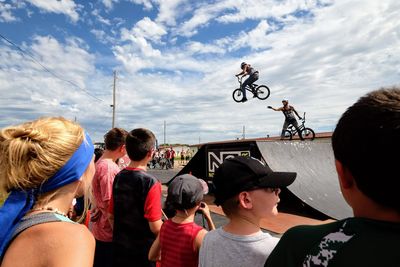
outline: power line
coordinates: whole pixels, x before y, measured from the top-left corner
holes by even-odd
[[[105,101],[101,99],[92,94],[88,91],[83,88],[82,88],[75,83],[69,80],[63,78],[54,72],[50,70],[37,60],[30,53],[25,51],[17,45],[11,41],[1,34],[0,33],[0,37],[13,46],[19,50],[22,54],[22,56],[26,58],[25,55],[28,55],[34,62],[42,67],[45,71],[49,73],[56,78],[64,82],[66,82],[79,89],[83,91],[88,95],[100,101]]]

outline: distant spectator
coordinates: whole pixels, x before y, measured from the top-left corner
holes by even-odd
[[[118,159],[126,154],[125,143],[126,134],[128,132],[120,128],[112,128],[104,137],[105,149],[101,157],[96,163],[96,172],[92,182],[94,201],[94,208],[92,212],[92,232],[96,240],[96,250],[95,254],[94,267],[107,267],[112,266],[112,237],[113,233],[112,226],[112,217],[108,212],[112,195],[112,187],[115,175],[120,171],[119,166],[115,163]]]
[[[190,160],[191,156],[191,153],[189,149],[188,148],[185,154],[186,165]]]
[[[139,266],[143,267],[156,265],[148,260],[148,256],[149,250],[159,231],[162,223],[161,218],[161,184],[157,179],[146,172],[147,164],[152,158],[156,139],[153,133],[147,129],[139,128],[131,131],[126,138],[126,150],[131,161],[129,165],[116,176],[113,187],[113,203],[112,210],[114,217],[113,246],[114,248],[113,267]]]
[[[353,209],[354,217],[348,218],[331,223],[317,226],[298,226],[288,230],[284,235],[268,259],[265,266],[271,267],[278,266],[327,266],[331,267],[346,266],[361,266],[365,267],[388,266],[400,266],[399,250],[400,232],[399,161],[398,155],[392,153],[400,151],[400,87],[391,89],[383,89],[371,92],[362,97],[345,112],[340,119],[334,131],[332,138],[332,145],[339,182],[342,194],[346,201]]]
[[[171,166],[171,149],[169,148],[167,148],[165,152],[166,163],[165,165],[166,169],[170,168],[168,167]]]
[[[183,165],[185,164],[185,153],[183,149],[183,147],[180,153],[180,160],[181,158],[180,164]]]
[[[255,266],[262,266],[270,253],[278,241],[278,238],[273,237],[269,234],[261,231],[260,225],[262,218],[269,218],[278,214],[277,205],[279,201],[280,188],[288,186],[294,181],[296,173],[284,172],[274,172],[267,166],[257,159],[238,156],[238,157],[226,159],[216,171],[213,180],[215,187],[215,203],[221,206],[229,221],[226,225],[208,233],[205,237],[202,245],[200,249],[199,264],[200,267],[215,267],[228,266],[232,267]]]
[[[0,209],[0,266],[5,267],[17,267],[24,266],[35,267],[50,266],[54,267],[69,266],[91,267],[93,263],[95,244],[94,238],[87,228],[70,220],[66,215],[74,198],[85,194],[89,189],[95,171],[94,162],[94,148],[90,137],[78,124],[60,117],[42,118],[15,126],[10,126],[0,130],[0,193],[9,195]]]
[[[172,170],[174,167],[174,161],[176,152],[174,150],[172,146],[170,149],[170,158]]]
[[[202,202],[204,192],[202,184],[196,177],[188,174],[184,174],[175,178],[168,187],[167,206],[171,206],[175,209],[176,213],[173,217],[165,222],[162,226],[159,234],[151,247],[149,254],[149,259],[155,261],[161,259],[161,266],[166,267],[198,267],[198,253],[203,239],[207,231],[203,228],[194,223],[194,219],[196,211],[202,212],[206,219],[210,230],[216,229],[212,221],[208,207],[206,203]]]

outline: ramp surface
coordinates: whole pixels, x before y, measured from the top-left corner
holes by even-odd
[[[263,158],[273,171],[288,171],[297,172],[297,177],[294,183],[287,188],[302,201],[313,208],[335,219],[342,219],[352,216],[352,211],[343,198],[340,189],[334,162],[334,157],[330,142],[317,142],[313,141],[299,142],[269,142],[257,141],[258,147]]]

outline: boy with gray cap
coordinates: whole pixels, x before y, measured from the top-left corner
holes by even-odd
[[[199,259],[199,267],[221,267],[228,266],[232,267],[253,266],[262,266],[279,239],[261,231],[260,224],[261,219],[277,215],[277,205],[279,201],[280,188],[290,185],[295,179],[297,173],[285,172],[275,172],[258,160],[254,158],[244,157],[238,156],[238,157],[226,159],[216,171],[213,180],[215,187],[215,203],[222,206],[222,208],[229,220],[228,224],[214,231],[209,232],[205,237],[200,250]]]
[[[174,216],[163,224],[160,231],[149,252],[149,260],[155,261],[161,259],[161,265],[164,267],[198,267],[198,252],[203,239],[207,231],[203,228],[195,223],[194,219],[196,211],[201,211],[204,215],[207,221],[209,230],[216,229],[212,221],[208,207],[202,200],[204,192],[203,186],[199,179],[189,174],[185,174],[177,177],[172,181],[168,187],[168,193],[166,201],[166,206],[172,207],[176,212]]]

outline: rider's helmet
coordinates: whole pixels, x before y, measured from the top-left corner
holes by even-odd
[[[246,64],[247,66],[247,63],[246,62],[242,62],[241,65],[241,69],[243,69]]]
[[[288,99],[283,99],[282,102],[284,102],[288,103]]]

